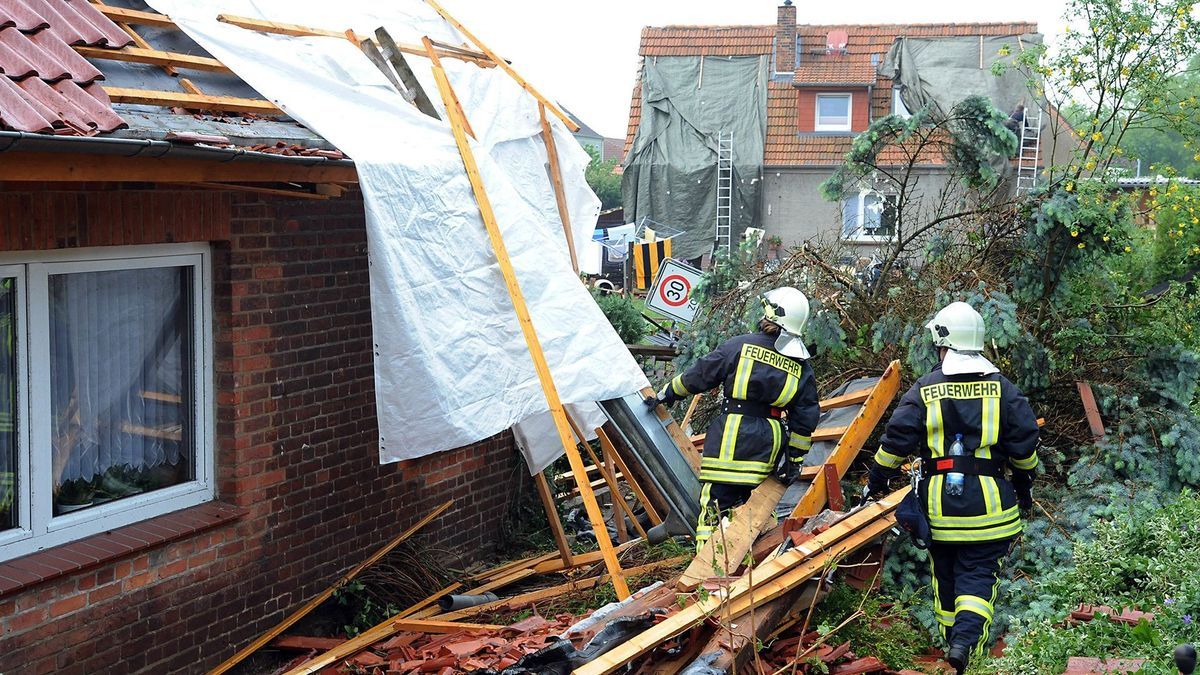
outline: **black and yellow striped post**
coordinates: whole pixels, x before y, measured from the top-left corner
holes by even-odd
[[[651,242],[630,243],[630,257],[634,273],[634,289],[642,291],[648,290],[657,275],[660,266],[664,260],[671,257],[671,239],[663,239]]]

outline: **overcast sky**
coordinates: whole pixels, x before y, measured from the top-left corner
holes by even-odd
[[[778,0],[464,0],[440,0],[446,9],[488,45],[512,61],[518,72],[549,97],[557,99],[589,125],[608,137],[624,137],[631,92],[638,62],[637,49],[642,26],[681,25],[775,24]],[[908,22],[1035,21],[1051,42],[1063,29],[1062,16],[1065,0],[919,0],[915,2],[873,0],[796,0],[799,23],[885,23]]]

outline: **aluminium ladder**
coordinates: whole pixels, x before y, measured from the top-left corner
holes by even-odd
[[[732,213],[733,183],[733,131],[722,131],[718,133],[717,146],[717,176],[716,209],[715,247],[717,253],[723,252],[728,255],[731,249]]]
[[[1042,110],[1038,106],[1036,119],[1032,119],[1030,112],[1026,110],[1021,127],[1016,190],[1017,194],[1027,193],[1035,187],[1039,178],[1039,165],[1041,160],[1040,149],[1040,138],[1042,127]]]

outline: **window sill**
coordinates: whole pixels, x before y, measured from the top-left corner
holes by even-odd
[[[245,510],[216,501],[195,506],[17,558],[0,564],[0,597],[12,594],[29,587],[63,576],[83,571],[175,540],[182,539],[238,519],[245,514]]]

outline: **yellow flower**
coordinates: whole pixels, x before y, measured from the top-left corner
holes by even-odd
[[[1071,236],[1073,237],[1077,237],[1078,235],[1078,231],[1076,230],[1072,230],[1071,232]]]
[[[1096,161],[1090,160],[1085,164],[1085,169],[1087,170],[1091,170],[1095,169],[1096,165]]]
[[[1072,192],[1074,188],[1074,183],[1072,182],[1068,182],[1065,187],[1066,192]]]
[[[1008,56],[1010,53],[1010,49],[1007,45],[1003,45],[998,51],[999,56]]]
[[[1102,140],[1103,138],[1103,134],[1097,131],[1092,134],[1091,137],[1092,140],[1098,142]]]
[[[1082,242],[1080,242],[1077,246],[1077,248],[1082,249],[1086,248],[1085,247],[1085,244]]]
[[[1102,238],[1104,242],[1108,242],[1110,240],[1110,236],[1106,235]]]
[[[1125,246],[1124,249],[1125,252],[1128,253],[1132,251],[1131,247],[1129,246]]]

